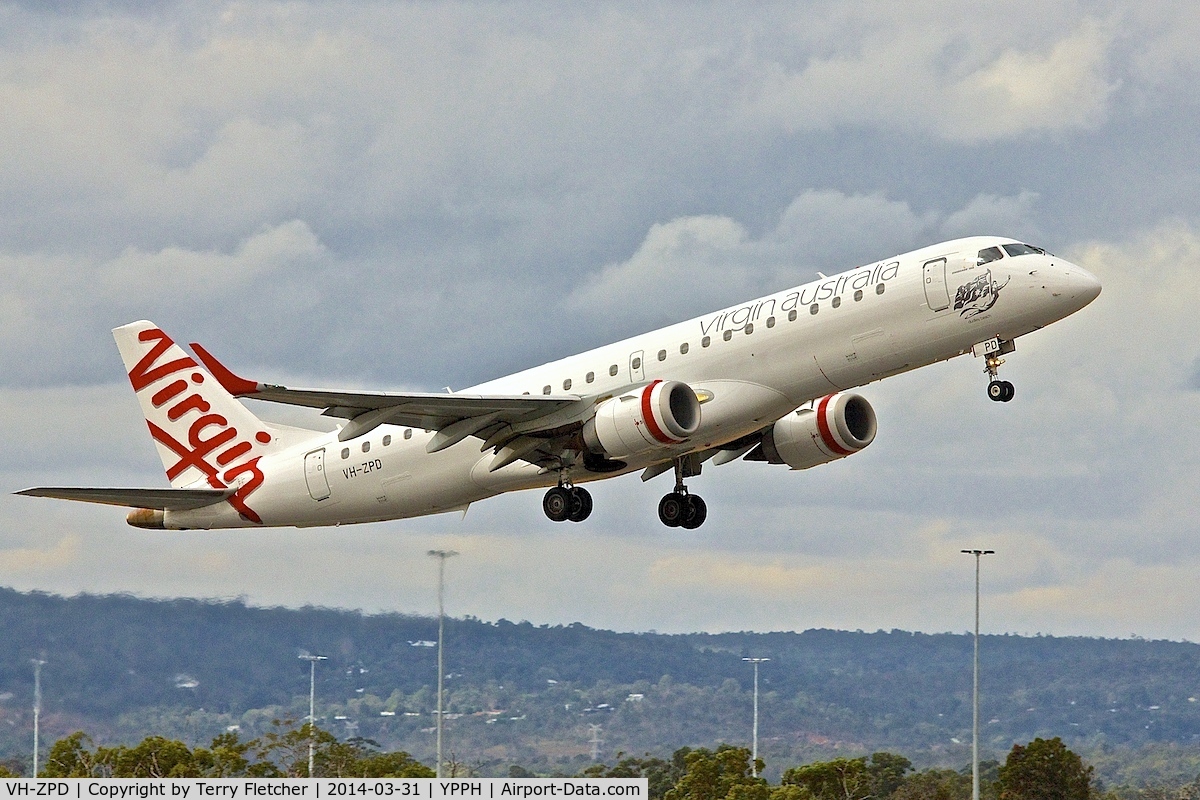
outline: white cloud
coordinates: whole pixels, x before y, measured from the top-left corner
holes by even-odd
[[[776,123],[792,131],[857,126],[893,126],[899,130],[957,142],[987,142],[1035,132],[1092,127],[1105,119],[1114,85],[1107,73],[1114,26],[1086,17],[1051,46],[1023,36],[1015,47],[1010,37],[966,36],[966,28],[983,29],[967,7],[938,7],[948,20],[902,19],[886,15],[870,31],[848,39],[848,45],[833,53],[812,55],[796,70],[777,62],[766,62],[747,109],[768,123]]]

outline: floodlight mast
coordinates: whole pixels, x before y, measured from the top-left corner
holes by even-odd
[[[754,672],[753,699],[752,757],[752,777],[757,777],[759,705],[758,673],[760,664],[772,660],[768,657],[742,657],[743,662],[753,663]]]
[[[444,626],[444,589],[445,563],[448,558],[458,555],[458,551],[448,550],[429,550],[427,554],[431,557],[437,558],[439,562],[438,587],[438,641],[437,664],[438,668],[437,691],[436,750],[437,763],[435,772],[437,778],[443,777],[443,703],[444,691],[443,687],[444,673],[443,650]]]
[[[306,654],[301,654],[299,658],[310,662],[310,697],[309,732],[308,777],[314,777],[315,745],[315,664],[321,660],[328,660],[325,656]]]
[[[980,560],[983,555],[994,554],[995,550],[973,549],[963,549],[961,553],[975,556],[975,616],[974,639],[973,676],[973,726],[972,749],[972,800],[980,800],[979,753],[978,749],[979,731],[979,639],[980,617]]]
[[[39,755],[39,742],[41,699],[40,676],[41,667],[47,662],[41,659],[31,659],[34,669],[34,679],[35,677],[33,714],[34,728],[33,753],[33,770],[32,775],[35,779],[38,775]]]

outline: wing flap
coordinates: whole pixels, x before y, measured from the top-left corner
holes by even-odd
[[[236,492],[236,488],[214,489],[169,488],[165,489],[123,488],[33,487],[14,493],[18,495],[79,501],[134,508],[179,511],[196,509],[226,500]]]

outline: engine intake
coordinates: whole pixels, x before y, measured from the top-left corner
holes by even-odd
[[[762,454],[769,463],[785,464],[796,470],[811,468],[856,453],[871,444],[877,432],[877,420],[873,409],[866,399],[859,395],[838,393],[819,399],[813,409],[803,408],[784,417],[773,424],[764,434],[762,440]]]
[[[583,431],[584,442],[592,452],[616,459],[632,456],[683,442],[698,430],[701,416],[699,399],[690,386],[682,382],[657,380],[630,393],[609,399],[598,406],[594,417],[585,424]]]

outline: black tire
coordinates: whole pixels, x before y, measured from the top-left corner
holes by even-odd
[[[1005,381],[1003,382],[1004,390],[1004,394],[1001,399],[1002,402],[1009,402],[1015,397],[1015,387],[1011,382]]]
[[[545,514],[551,521],[560,522],[567,520],[571,509],[571,493],[563,487],[554,487],[547,491],[543,500],[543,510]]]
[[[994,380],[988,383],[987,391],[988,397],[993,401],[999,402],[1004,400],[1006,393],[1004,386],[1004,382],[998,380]]]
[[[686,512],[680,527],[691,530],[698,528],[703,524],[707,516],[707,507],[705,502],[699,495],[687,495]]]
[[[668,527],[679,527],[682,523],[686,513],[686,504],[685,495],[673,492],[664,496],[660,501],[658,509],[660,521]]]
[[[567,518],[572,522],[582,522],[588,518],[593,509],[593,501],[589,492],[585,489],[579,487],[575,487],[570,490],[571,497],[570,512]]]

